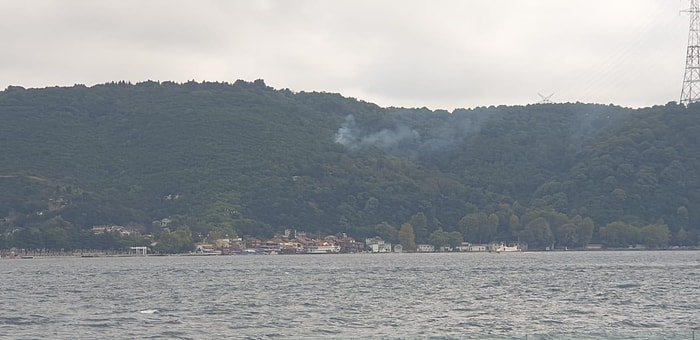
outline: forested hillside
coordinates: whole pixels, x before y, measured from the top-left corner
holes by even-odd
[[[697,245],[700,215],[697,204],[700,194],[700,107],[674,104],[634,110],[610,105],[577,104],[552,104],[431,111],[427,109],[387,108],[330,93],[298,93],[270,88],[261,81],[238,81],[233,84],[152,82],[29,89],[10,87],[0,94],[0,247],[113,247],[146,242],[140,238],[99,239],[91,232],[94,225],[124,225],[158,237],[179,231],[197,241],[213,234],[268,237],[289,227],[317,234],[346,233],[357,238],[378,236],[398,243],[400,230],[412,230],[418,243],[521,241],[533,249],[549,247],[580,247],[594,242],[617,248],[639,243],[652,247]]]

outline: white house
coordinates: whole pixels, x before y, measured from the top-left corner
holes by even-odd
[[[386,253],[391,252],[392,248],[391,243],[387,243],[386,242],[382,243],[377,243],[369,245],[369,247],[373,253]]]
[[[373,238],[367,238],[366,241],[366,246],[371,252],[376,253],[384,253],[391,252],[392,250],[392,244],[387,242],[386,242],[379,237],[375,237]]]
[[[471,244],[469,247],[469,251],[472,252],[486,252],[487,250],[488,249],[486,244]]]
[[[418,252],[433,252],[435,251],[435,247],[433,245],[429,244],[418,244],[416,250]]]

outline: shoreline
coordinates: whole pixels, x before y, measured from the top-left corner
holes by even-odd
[[[248,254],[232,254],[210,253],[201,254],[193,253],[156,254],[112,253],[91,252],[86,253],[43,254],[39,253],[27,252],[23,254],[17,253],[11,255],[7,255],[8,253],[3,252],[0,260],[48,259],[67,258],[103,258],[126,257],[152,257],[175,256],[209,257],[230,256],[236,257],[241,256],[271,256],[268,254],[252,255]],[[676,252],[700,251],[699,247],[691,248],[663,249],[616,248],[596,249],[566,249],[544,250],[532,250],[513,252],[500,252],[503,253],[550,253],[573,252],[649,252],[653,251]],[[417,252],[387,253],[376,253],[379,254],[471,254],[492,253],[487,251],[479,252]],[[337,253],[319,254],[322,255],[336,255],[359,254],[375,254],[368,252],[358,252],[354,253]],[[309,254],[302,253],[298,254],[275,254],[278,255],[320,255],[318,254]]]

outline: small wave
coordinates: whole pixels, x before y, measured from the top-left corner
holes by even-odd
[[[616,288],[620,288],[624,289],[631,288],[637,288],[641,286],[640,284],[634,283],[622,283],[624,284],[619,284],[614,287]]]
[[[481,309],[479,308],[462,307],[458,307],[451,310],[458,312],[471,312],[478,311]]]
[[[619,323],[627,328],[631,327],[636,328],[653,329],[657,328],[661,328],[664,326],[663,325],[656,323],[652,322],[648,322],[631,320],[627,319],[620,322]]]
[[[141,314],[155,314],[160,312],[156,309],[146,309],[148,310],[142,310],[138,312]]]
[[[38,325],[45,324],[49,322],[46,318],[35,315],[30,315],[27,317],[18,316],[4,317],[0,317],[0,325]]]
[[[102,328],[107,329],[112,328],[116,325],[112,322],[102,322],[98,323],[83,323],[82,325],[86,327],[95,328]]]
[[[552,319],[544,319],[540,320],[541,323],[550,324],[564,324],[564,322],[560,320]]]
[[[576,309],[567,309],[562,311],[562,313],[566,315],[586,315],[595,314],[595,311],[590,310]]]
[[[329,335],[338,334],[342,333],[342,330],[335,329],[321,328],[322,329],[317,329],[313,330],[313,333],[316,334],[324,334]]]

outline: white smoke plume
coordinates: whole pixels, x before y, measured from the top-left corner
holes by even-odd
[[[354,134],[354,130],[356,129],[356,124],[353,115],[349,115],[345,117],[345,121],[338,130],[335,136],[335,143],[345,146],[351,150],[356,149],[355,145],[357,144],[357,138]]]
[[[415,140],[420,137],[417,131],[404,126],[399,126],[393,129],[383,129],[378,132],[367,134],[362,132],[355,122],[353,115],[348,115],[344,122],[338,130],[335,136],[335,142],[344,146],[353,151],[367,147],[376,147],[382,149],[387,149],[398,146],[403,140]]]

